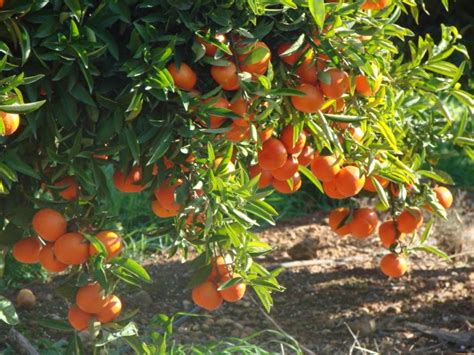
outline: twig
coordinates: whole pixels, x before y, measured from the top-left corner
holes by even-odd
[[[474,334],[471,332],[453,332],[440,329],[433,328],[422,324],[407,322],[406,325],[411,328],[416,330],[426,335],[437,338],[439,342],[448,343],[452,343],[458,345],[469,347],[470,346],[474,346]]]
[[[291,338],[295,338],[290,335],[265,311],[255,299],[252,295],[250,298],[264,317],[271,323],[272,323],[275,328],[280,332],[286,335]],[[299,344],[299,345],[306,353],[311,355],[315,355],[315,353],[300,343]]]
[[[6,341],[14,349],[16,354],[23,355],[39,355],[38,351],[32,346],[28,339],[16,330],[13,326],[8,333]]]

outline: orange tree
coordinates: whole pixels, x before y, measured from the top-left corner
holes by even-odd
[[[415,0],[308,1],[210,0],[25,1],[4,2],[0,14],[1,53],[0,188],[0,244],[22,263],[39,263],[49,272],[70,272],[65,294],[70,305],[68,321],[77,330],[94,327],[104,340],[126,323],[117,287],[120,281],[134,285],[152,281],[140,264],[120,254],[124,243],[114,228],[114,216],[107,212],[112,188],[124,193],[142,193],[150,202],[150,223],[159,226],[156,232],[172,236],[174,252],[191,248],[199,255],[191,262],[194,272],[190,280],[193,302],[210,311],[225,302],[237,302],[250,286],[268,311],[272,305],[271,293],[282,289],[276,278],[280,270],[269,272],[254,259],[270,250],[251,230],[261,222],[272,223],[276,211],[264,200],[274,190],[289,194],[300,189],[303,176],[332,199],[347,199],[349,206],[332,211],[328,220],[335,233],[364,239],[378,230],[379,214],[388,216],[378,231],[383,246],[389,249],[380,264],[382,272],[391,277],[403,276],[408,267],[408,254],[423,250],[447,257],[444,253],[425,243],[435,217],[445,218],[453,198],[446,186],[453,182],[447,174],[436,170],[430,157],[437,144],[447,141],[460,145],[472,158],[472,139],[464,132],[470,129],[474,98],[457,83],[469,61],[456,28],[442,26],[442,37],[436,41],[428,35],[408,42],[413,32],[396,24],[402,13],[419,14]],[[374,208],[360,208],[355,195],[371,195],[378,200]],[[430,220],[421,235],[416,234],[428,212]],[[128,325],[128,340],[135,331]]]

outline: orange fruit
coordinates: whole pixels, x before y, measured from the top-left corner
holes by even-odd
[[[113,231],[100,231],[95,237],[102,243],[106,250],[107,254],[106,260],[109,261],[120,253],[122,249],[122,238]],[[98,253],[98,251],[93,244],[90,243],[89,250],[90,255],[94,255]]]
[[[130,171],[126,177],[121,171],[116,171],[113,176],[113,182],[116,188],[120,191],[126,193],[136,193],[140,192],[145,189],[145,186],[137,184],[141,179],[142,175],[141,168],[135,165]]]
[[[59,195],[66,200],[73,200],[77,198],[78,190],[78,185],[75,177],[73,176],[68,176],[58,181],[54,184],[54,186],[61,187],[67,187],[59,192]]]
[[[350,197],[355,195],[359,193],[362,189],[365,183],[365,176],[360,174],[360,170],[355,166],[344,166],[339,172],[334,179],[338,190],[341,195],[345,197]]]
[[[361,5],[361,9],[366,10],[379,10],[384,8],[389,4],[389,0],[365,0],[365,2]]]
[[[249,115],[248,112],[249,108],[249,104],[241,97],[239,97],[239,98],[232,102],[229,108],[235,113],[242,117],[240,119],[236,119],[232,122],[238,125],[245,127],[248,127],[248,121],[252,121],[254,117],[253,113]]]
[[[284,145],[279,139],[271,138],[262,144],[262,148],[258,152],[258,159],[260,167],[264,170],[268,170],[272,171],[282,167],[286,163],[288,154]]]
[[[381,259],[380,266],[381,270],[386,276],[394,278],[398,278],[405,274],[408,268],[408,263],[405,257],[401,256],[398,256],[394,254],[387,254]]]
[[[363,189],[370,192],[376,192],[376,190],[375,186],[372,182],[372,180],[371,178],[367,178],[364,184]],[[383,188],[385,188],[388,186],[389,182],[388,180],[380,176],[375,176],[374,178],[380,183]]]
[[[103,323],[108,323],[116,319],[121,313],[122,305],[120,298],[115,295],[111,295],[107,297],[107,301],[104,307],[96,314],[97,320]]]
[[[74,329],[78,331],[82,331],[88,328],[89,324],[93,317],[93,315],[89,313],[82,311],[77,305],[73,305],[68,311],[68,320],[70,324]]]
[[[350,234],[350,226],[351,222],[341,225],[341,222],[350,214],[350,210],[347,208],[336,208],[331,211],[329,215],[329,225],[332,231],[334,231],[337,235],[342,236],[349,234]]]
[[[8,136],[14,134],[17,130],[19,128],[20,122],[20,117],[17,113],[12,113],[0,112],[0,118],[3,122],[4,130],[4,136]]]
[[[323,181],[323,189],[325,194],[329,197],[333,199],[344,199],[345,197],[338,191],[337,186],[335,179],[328,181]]]
[[[183,90],[189,91],[193,89],[197,81],[197,77],[196,73],[192,70],[190,66],[185,63],[180,64],[179,69],[174,62],[166,66],[169,72],[173,79],[175,86]]]
[[[263,142],[261,143],[265,142],[271,138],[273,134],[274,129],[272,128],[274,127],[266,127],[266,128],[260,131],[259,134],[260,140]]]
[[[151,208],[154,214],[159,217],[162,218],[166,218],[178,216],[179,210],[173,209],[168,209],[163,207],[158,200],[154,200],[151,204]]]
[[[345,107],[345,103],[344,99],[340,98],[337,98],[334,103],[323,110],[324,113],[332,114],[341,112],[343,111]],[[345,129],[349,127],[349,124],[344,122],[336,122],[336,126],[341,129]]]
[[[230,125],[230,130],[225,133],[228,140],[234,143],[238,143],[249,139],[250,137],[250,127],[249,127],[247,122],[244,122],[248,125],[246,126],[241,125],[243,124],[239,124],[235,121]]]
[[[291,178],[298,170],[299,163],[296,157],[289,155],[284,165],[281,167],[272,171],[271,172],[272,175],[274,179],[281,181],[285,181]]]
[[[306,143],[306,136],[303,131],[300,132],[295,142],[293,141],[294,131],[294,126],[286,126],[282,131],[280,135],[280,139],[284,145],[286,149],[288,154],[300,154],[303,149]]]
[[[89,256],[89,244],[82,234],[74,232],[70,233],[66,233],[54,242],[54,247],[53,249],[57,259],[61,262],[68,265],[78,265],[82,264],[86,262]]]
[[[291,96],[291,101],[296,110],[307,113],[314,113],[318,111],[321,107],[324,102],[324,99],[319,87],[304,83],[294,88],[297,90],[303,92],[306,96]]]
[[[408,234],[413,232],[421,226],[423,222],[423,216],[421,210],[418,208],[411,208],[403,211],[397,218],[397,226],[399,231],[403,233],[407,233]]]
[[[325,77],[329,80],[320,80],[320,87],[324,95],[329,98],[333,99],[337,99],[341,97],[349,88],[349,78],[347,73],[341,70],[335,68],[331,68],[323,72]]]
[[[159,202],[165,209],[172,210],[179,210],[183,207],[178,203],[176,202],[175,195],[176,189],[183,184],[183,180],[178,179],[173,183],[171,185],[171,179],[169,178],[164,180],[158,188],[154,190],[154,194],[156,198]]]
[[[304,53],[307,46],[296,51],[289,55],[283,56],[282,54],[290,48],[293,44],[294,43],[287,42],[280,44],[277,50],[278,55],[284,63],[291,65],[294,65]]]
[[[241,71],[250,73],[253,75],[263,75],[267,71],[271,58],[271,52],[267,45],[263,41],[258,41],[251,50],[246,53],[237,56],[240,64]],[[251,55],[257,51],[264,53],[258,60],[254,61],[253,59],[251,63],[246,62]]]
[[[349,132],[352,138],[355,142],[361,142],[364,136],[364,131],[359,127],[350,127],[349,130]]]
[[[42,248],[40,241],[35,237],[30,237],[19,240],[13,246],[12,253],[14,258],[18,261],[22,263],[33,264],[38,263],[39,259],[39,255]]]
[[[229,107],[229,102],[223,97],[219,97],[216,102],[216,98],[209,98],[204,101],[204,103],[210,103],[211,107],[228,109]],[[226,120],[226,119],[227,118],[213,114],[209,116],[210,128],[213,129],[219,128]]]
[[[39,262],[47,271],[52,272],[60,272],[65,270],[69,266],[57,260],[54,250],[54,243],[47,243],[41,250],[39,254]]]
[[[239,282],[239,283],[235,284],[220,291],[219,291],[223,299],[228,302],[236,302],[240,300],[244,297],[246,290],[246,284]],[[222,283],[221,284],[234,278],[240,277],[239,273],[232,276],[228,275],[222,278]]]
[[[281,193],[285,194],[289,194],[293,193],[297,191],[301,188],[302,182],[300,175],[297,171],[291,179],[292,183],[292,188],[290,185],[287,181],[280,181],[275,179],[272,181],[272,185],[274,189]]]
[[[237,73],[237,68],[235,64],[229,61],[227,66],[211,66],[211,75],[214,80],[222,87],[222,89],[231,91],[239,89],[239,79]]]
[[[315,59],[311,56],[312,57],[308,57],[296,68],[295,73],[300,79],[300,82],[309,84],[317,86],[318,82],[318,72],[325,70],[325,64],[323,60]]]
[[[268,186],[272,183],[273,178],[272,173],[271,171],[263,170],[262,169],[257,163],[256,165],[254,165],[250,166],[249,170],[249,174],[251,178],[253,178],[258,175],[260,174],[258,185],[259,188],[262,189]]]
[[[89,313],[96,314],[102,311],[106,305],[109,300],[101,286],[97,283],[90,283],[86,285],[79,288],[76,294],[76,303],[79,308],[83,311]]]
[[[220,293],[218,292],[217,287],[213,282],[207,281],[197,286],[192,289],[192,299],[195,304],[209,311],[212,311],[217,309],[222,305],[223,299]]]
[[[66,220],[62,214],[53,209],[49,208],[45,208],[36,212],[32,220],[32,225],[35,232],[45,240],[53,242],[61,236],[66,233],[67,224]]]
[[[435,193],[439,203],[446,209],[450,208],[453,202],[453,198],[452,194],[449,189],[443,186],[438,186],[433,189]]]
[[[318,156],[313,159],[311,166],[311,170],[314,176],[320,180],[320,181],[327,182],[334,180],[336,176],[339,172],[341,168],[336,157],[332,156]]]
[[[214,56],[217,51],[218,47],[213,44],[208,42],[197,36],[196,37],[197,42],[198,42],[204,46],[205,52],[207,56]],[[219,42],[224,44],[227,40],[225,34],[217,33],[213,38]]]
[[[225,259],[221,256],[216,256],[218,257],[213,257],[211,260],[211,269],[207,280],[209,281],[218,282],[223,277],[228,276],[230,271],[229,267],[226,263]]]
[[[307,166],[312,163],[313,159],[315,158],[315,154],[314,150],[311,146],[307,145],[305,145],[303,149],[299,155],[297,156],[298,162],[301,165],[306,167]]]
[[[350,227],[351,234],[357,238],[363,239],[371,235],[376,229],[378,225],[379,220],[377,215],[375,211],[369,208],[360,208],[355,210],[353,216]]]
[[[380,225],[378,231],[379,237],[383,246],[387,248],[388,248],[398,240],[399,240],[403,239],[405,235],[404,234],[399,232],[397,229],[396,223],[392,220],[387,220]]]

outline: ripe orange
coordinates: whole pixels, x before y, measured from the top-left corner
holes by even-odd
[[[76,294],[76,303],[79,308],[83,311],[89,313],[96,314],[102,311],[109,300],[101,286],[97,283],[90,283],[86,285],[79,288]]]
[[[329,215],[329,225],[332,231],[334,231],[337,235],[342,236],[346,235],[350,233],[350,226],[351,222],[341,225],[341,222],[350,214],[350,210],[347,208],[336,208],[331,211]]]
[[[0,118],[3,122],[4,130],[4,136],[8,136],[11,135],[16,132],[19,127],[20,123],[20,117],[17,113],[12,113],[0,112]]]
[[[411,208],[403,211],[397,218],[397,226],[399,231],[403,233],[407,233],[408,234],[413,232],[421,226],[423,222],[423,216],[421,210],[418,208]]]
[[[331,68],[323,72],[325,77],[329,77],[329,81],[320,80],[320,86],[323,93],[326,97],[333,99],[337,99],[341,97],[349,88],[349,78],[347,73],[343,71],[336,68]]]
[[[223,108],[228,109],[229,107],[229,102],[223,97],[219,97],[216,102],[216,98],[209,98],[204,101],[204,103],[212,103],[211,106],[215,108]],[[215,129],[220,127],[226,120],[226,118],[221,116],[215,115],[210,115],[209,117],[210,127],[211,129]]]
[[[389,4],[389,0],[365,0],[365,2],[361,5],[361,9],[366,10],[379,10],[384,8]]]
[[[443,186],[438,186],[433,189],[435,193],[439,203],[446,209],[450,208],[453,202],[453,198],[452,194],[449,189]]]
[[[215,310],[219,308],[223,301],[221,294],[217,290],[217,286],[213,282],[207,281],[197,286],[192,289],[192,299],[195,304],[209,311]]]
[[[364,185],[363,189],[367,191],[374,192],[376,192],[376,189],[373,183],[372,184],[372,179],[368,178],[367,178]],[[389,182],[388,180],[380,176],[375,176],[374,178],[380,183],[383,188],[385,188],[388,186]]]
[[[298,161],[299,164],[306,167],[307,166],[312,163],[313,159],[315,158],[315,154],[314,150],[311,146],[307,145],[305,145],[305,146],[301,152],[297,157]]]
[[[246,284],[240,282],[236,284],[235,284],[220,291],[220,293],[223,299],[228,302],[236,302],[240,300],[244,297],[246,290]],[[238,274],[231,275],[233,276],[228,275],[222,278],[221,283],[221,284],[234,278],[240,277],[240,275]]]
[[[226,66],[211,66],[211,75],[214,80],[225,90],[233,91],[239,89],[239,81],[237,73],[237,68],[235,64],[231,62]]]
[[[335,156],[318,156],[313,159],[311,166],[311,170],[315,177],[324,182],[328,182],[334,180],[336,176],[339,172],[341,168]]]
[[[88,260],[89,254],[89,244],[82,234],[74,232],[72,233],[67,233],[62,236],[54,242],[54,247],[53,249],[57,259],[61,262],[68,265],[78,265],[82,264]]]
[[[107,301],[104,307],[98,312],[96,316],[98,320],[102,323],[108,323],[114,320],[120,315],[122,307],[122,304],[120,298],[115,295],[111,295],[107,297]]]
[[[215,45],[208,42],[197,36],[196,35],[196,40],[201,44],[202,44],[205,50],[206,55],[209,56],[214,56],[217,51],[218,47],[215,46]],[[227,40],[225,34],[224,34],[219,33],[214,36],[214,39],[221,43],[225,43]]]
[[[241,71],[250,73],[253,75],[263,75],[267,71],[271,58],[271,52],[267,45],[263,41],[258,41],[252,49],[246,53],[239,55],[238,56]],[[246,63],[246,60],[256,51],[262,52],[265,51],[265,54],[259,59],[254,62],[252,59],[252,63]]]
[[[248,121],[252,121],[254,117],[254,114],[248,114],[249,106],[249,104],[241,97],[239,97],[239,98],[232,102],[229,108],[235,113],[242,117],[240,119],[236,119],[232,122],[238,125],[245,127],[248,127]]]
[[[294,43],[287,42],[280,44],[277,50],[278,55],[284,63],[291,65],[294,65],[303,54],[304,53],[306,48],[304,48],[300,49],[289,55],[285,56],[281,55],[290,48],[293,44]]]
[[[225,260],[223,256],[216,256],[218,257],[213,257],[211,260],[211,269],[209,275],[207,279],[209,281],[216,282],[220,282],[221,278],[229,275],[230,269]]]
[[[41,250],[39,254],[39,262],[47,271],[52,272],[60,272],[65,270],[68,266],[57,259],[54,251],[54,247],[53,243],[47,243]]]
[[[361,142],[364,136],[364,131],[359,127],[350,127],[349,130],[349,132],[352,138],[355,142]]]
[[[311,56],[306,58],[296,69],[295,74],[300,78],[300,82],[309,84],[317,86],[318,82],[318,73],[325,69],[325,63],[323,60],[315,59]]]
[[[387,254],[381,259],[380,266],[381,270],[386,276],[394,278],[398,278],[405,274],[408,268],[408,263],[405,257],[401,256],[398,256],[394,254]]]
[[[32,225],[35,232],[45,240],[53,242],[61,236],[66,233],[67,223],[63,215],[55,210],[49,208],[45,208],[36,212],[32,220]]]
[[[353,218],[351,222],[350,230],[352,235],[359,239],[363,239],[367,237],[373,233],[376,229],[379,221],[377,215],[375,211],[369,208],[359,208],[354,211]]]
[[[258,152],[258,159],[260,167],[264,170],[268,170],[272,171],[282,167],[287,160],[287,152],[285,147],[283,143],[278,139],[274,138],[270,138],[270,139],[263,143],[262,148]]]
[[[262,143],[265,142],[271,138],[273,134],[274,129],[272,128],[274,127],[269,126],[259,132],[259,136]]]
[[[296,110],[307,113],[314,113],[318,111],[321,107],[324,102],[324,99],[319,87],[304,83],[294,88],[297,90],[305,93],[305,96],[291,96],[291,101]]]
[[[40,241],[35,237],[30,237],[19,240],[13,246],[12,253],[14,258],[18,261],[22,263],[33,264],[38,263],[39,259],[39,255],[42,248]]]
[[[387,220],[380,225],[378,231],[379,237],[383,246],[387,248],[388,248],[398,240],[399,240],[403,239],[405,235],[397,230],[397,227],[395,221],[391,220]]]
[[[357,75],[355,78],[355,88],[357,92],[358,93],[363,96],[371,96],[375,95],[378,91],[379,90],[381,81],[377,79],[372,90],[369,80],[366,76],[362,75]]]
[[[68,312],[68,320],[70,324],[74,329],[78,331],[82,331],[88,328],[90,322],[93,316],[92,314],[83,311],[76,305],[72,305]]]
[[[235,120],[230,126],[230,130],[225,133],[228,140],[234,143],[238,143],[249,139],[250,137],[250,128],[247,122],[245,121],[244,121],[247,126],[243,126],[242,124],[238,124]]]
[[[293,141],[294,131],[294,126],[287,126],[281,131],[280,139],[284,145],[286,149],[288,154],[300,154],[303,149],[306,143],[306,136],[303,131],[300,132],[295,142]]]
[[[166,66],[169,72],[173,79],[175,86],[183,90],[189,91],[193,89],[197,81],[197,77],[196,73],[192,70],[190,66],[185,63],[180,64],[179,69],[174,62]]]
[[[183,184],[183,180],[177,179],[173,184],[170,178],[164,180],[158,188],[154,190],[154,194],[156,198],[159,202],[165,209],[172,210],[179,210],[183,207],[178,203],[176,202],[175,195],[176,189]]]
[[[281,181],[274,179],[272,182],[274,189],[281,193],[285,194],[289,194],[293,193],[297,191],[301,188],[302,184],[302,181],[299,173],[297,171],[291,178],[292,184],[292,188],[290,185],[287,181]]]
[[[102,243],[106,250],[107,256],[106,260],[109,261],[120,253],[122,249],[122,238],[113,231],[100,231],[95,237]],[[90,255],[94,255],[98,253],[98,250],[90,243],[89,250]]]
[[[58,181],[54,184],[54,186],[61,187],[67,187],[59,192],[60,196],[66,200],[73,200],[77,198],[78,190],[78,185],[75,177],[73,176],[68,176]]]
[[[275,170],[271,171],[271,173],[274,179],[281,181],[285,181],[291,178],[298,170],[298,166],[299,166],[297,158],[293,156],[289,155],[284,165],[281,167]]]
[[[350,197],[355,195],[359,193],[362,189],[365,183],[365,176],[360,174],[360,169],[355,166],[344,166],[339,172],[336,176],[335,180],[337,188],[341,195],[345,197]]]
[[[141,168],[137,166],[134,166],[126,177],[121,171],[116,171],[113,176],[113,181],[116,188],[120,191],[126,193],[136,193],[140,192],[145,189],[145,186],[137,184],[141,179],[142,175]]]
[[[151,206],[153,213],[157,216],[161,218],[166,218],[178,216],[179,210],[173,209],[167,209],[162,206],[158,200],[154,200],[153,202],[152,200]]]
[[[268,186],[272,183],[273,178],[272,173],[271,171],[263,170],[262,169],[257,163],[256,165],[254,165],[250,166],[249,170],[249,174],[251,178],[253,178],[258,175],[260,174],[258,185],[259,188],[262,189]]]
[[[344,199],[345,197],[338,191],[337,186],[335,179],[334,179],[330,181],[323,181],[323,189],[326,195],[331,198],[334,199]]]

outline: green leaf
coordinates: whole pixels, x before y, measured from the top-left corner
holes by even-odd
[[[325,5],[324,0],[308,0],[308,6],[311,14],[315,22],[319,29],[321,31],[323,27],[326,14]]]
[[[298,170],[301,173],[311,182],[313,183],[313,185],[317,187],[320,192],[324,194],[324,191],[321,183],[313,174],[308,168],[302,165],[299,165]]]
[[[424,244],[428,238],[432,230],[433,225],[434,223],[434,219],[431,219],[427,224],[424,230],[422,235],[420,237],[420,244]]]
[[[81,19],[81,7],[80,0],[64,0],[65,3],[69,8],[72,12],[77,21],[80,21]]]
[[[382,208],[387,209],[390,207],[387,194],[385,190],[377,179],[373,177],[370,177],[372,183],[375,187],[381,203],[382,204]]]
[[[143,281],[150,283],[152,282],[150,275],[147,272],[139,263],[129,258],[122,257],[118,257],[111,260],[111,264],[119,265],[120,266],[138,277]]]
[[[17,314],[15,309],[13,305],[9,300],[4,297],[0,295],[0,320],[10,325],[15,325],[19,323],[18,315]]]
[[[38,325],[52,329],[62,331],[68,331],[68,332],[72,331],[72,329],[68,322],[58,320],[50,319],[41,319],[37,321]]]
[[[435,180],[444,184],[453,185],[454,185],[454,181],[450,175],[443,171],[433,169],[432,171],[424,170],[418,170],[417,172],[421,175]]]
[[[412,249],[414,250],[418,250],[430,253],[435,255],[449,262],[452,262],[451,258],[444,252],[439,249],[436,247],[434,246],[422,245],[414,248]]]
[[[138,140],[132,127],[127,127],[124,131],[128,146],[132,155],[136,162],[140,160],[140,148]]]
[[[357,116],[351,115],[331,114],[324,114],[324,116],[328,119],[332,121],[341,122],[345,122],[350,123],[355,122],[359,122],[363,121],[367,119],[367,117]]]
[[[11,113],[18,113],[23,114],[32,112],[36,110],[42,106],[42,105],[47,101],[43,100],[42,101],[38,101],[30,103],[19,104],[5,105],[0,105],[0,111]]]

